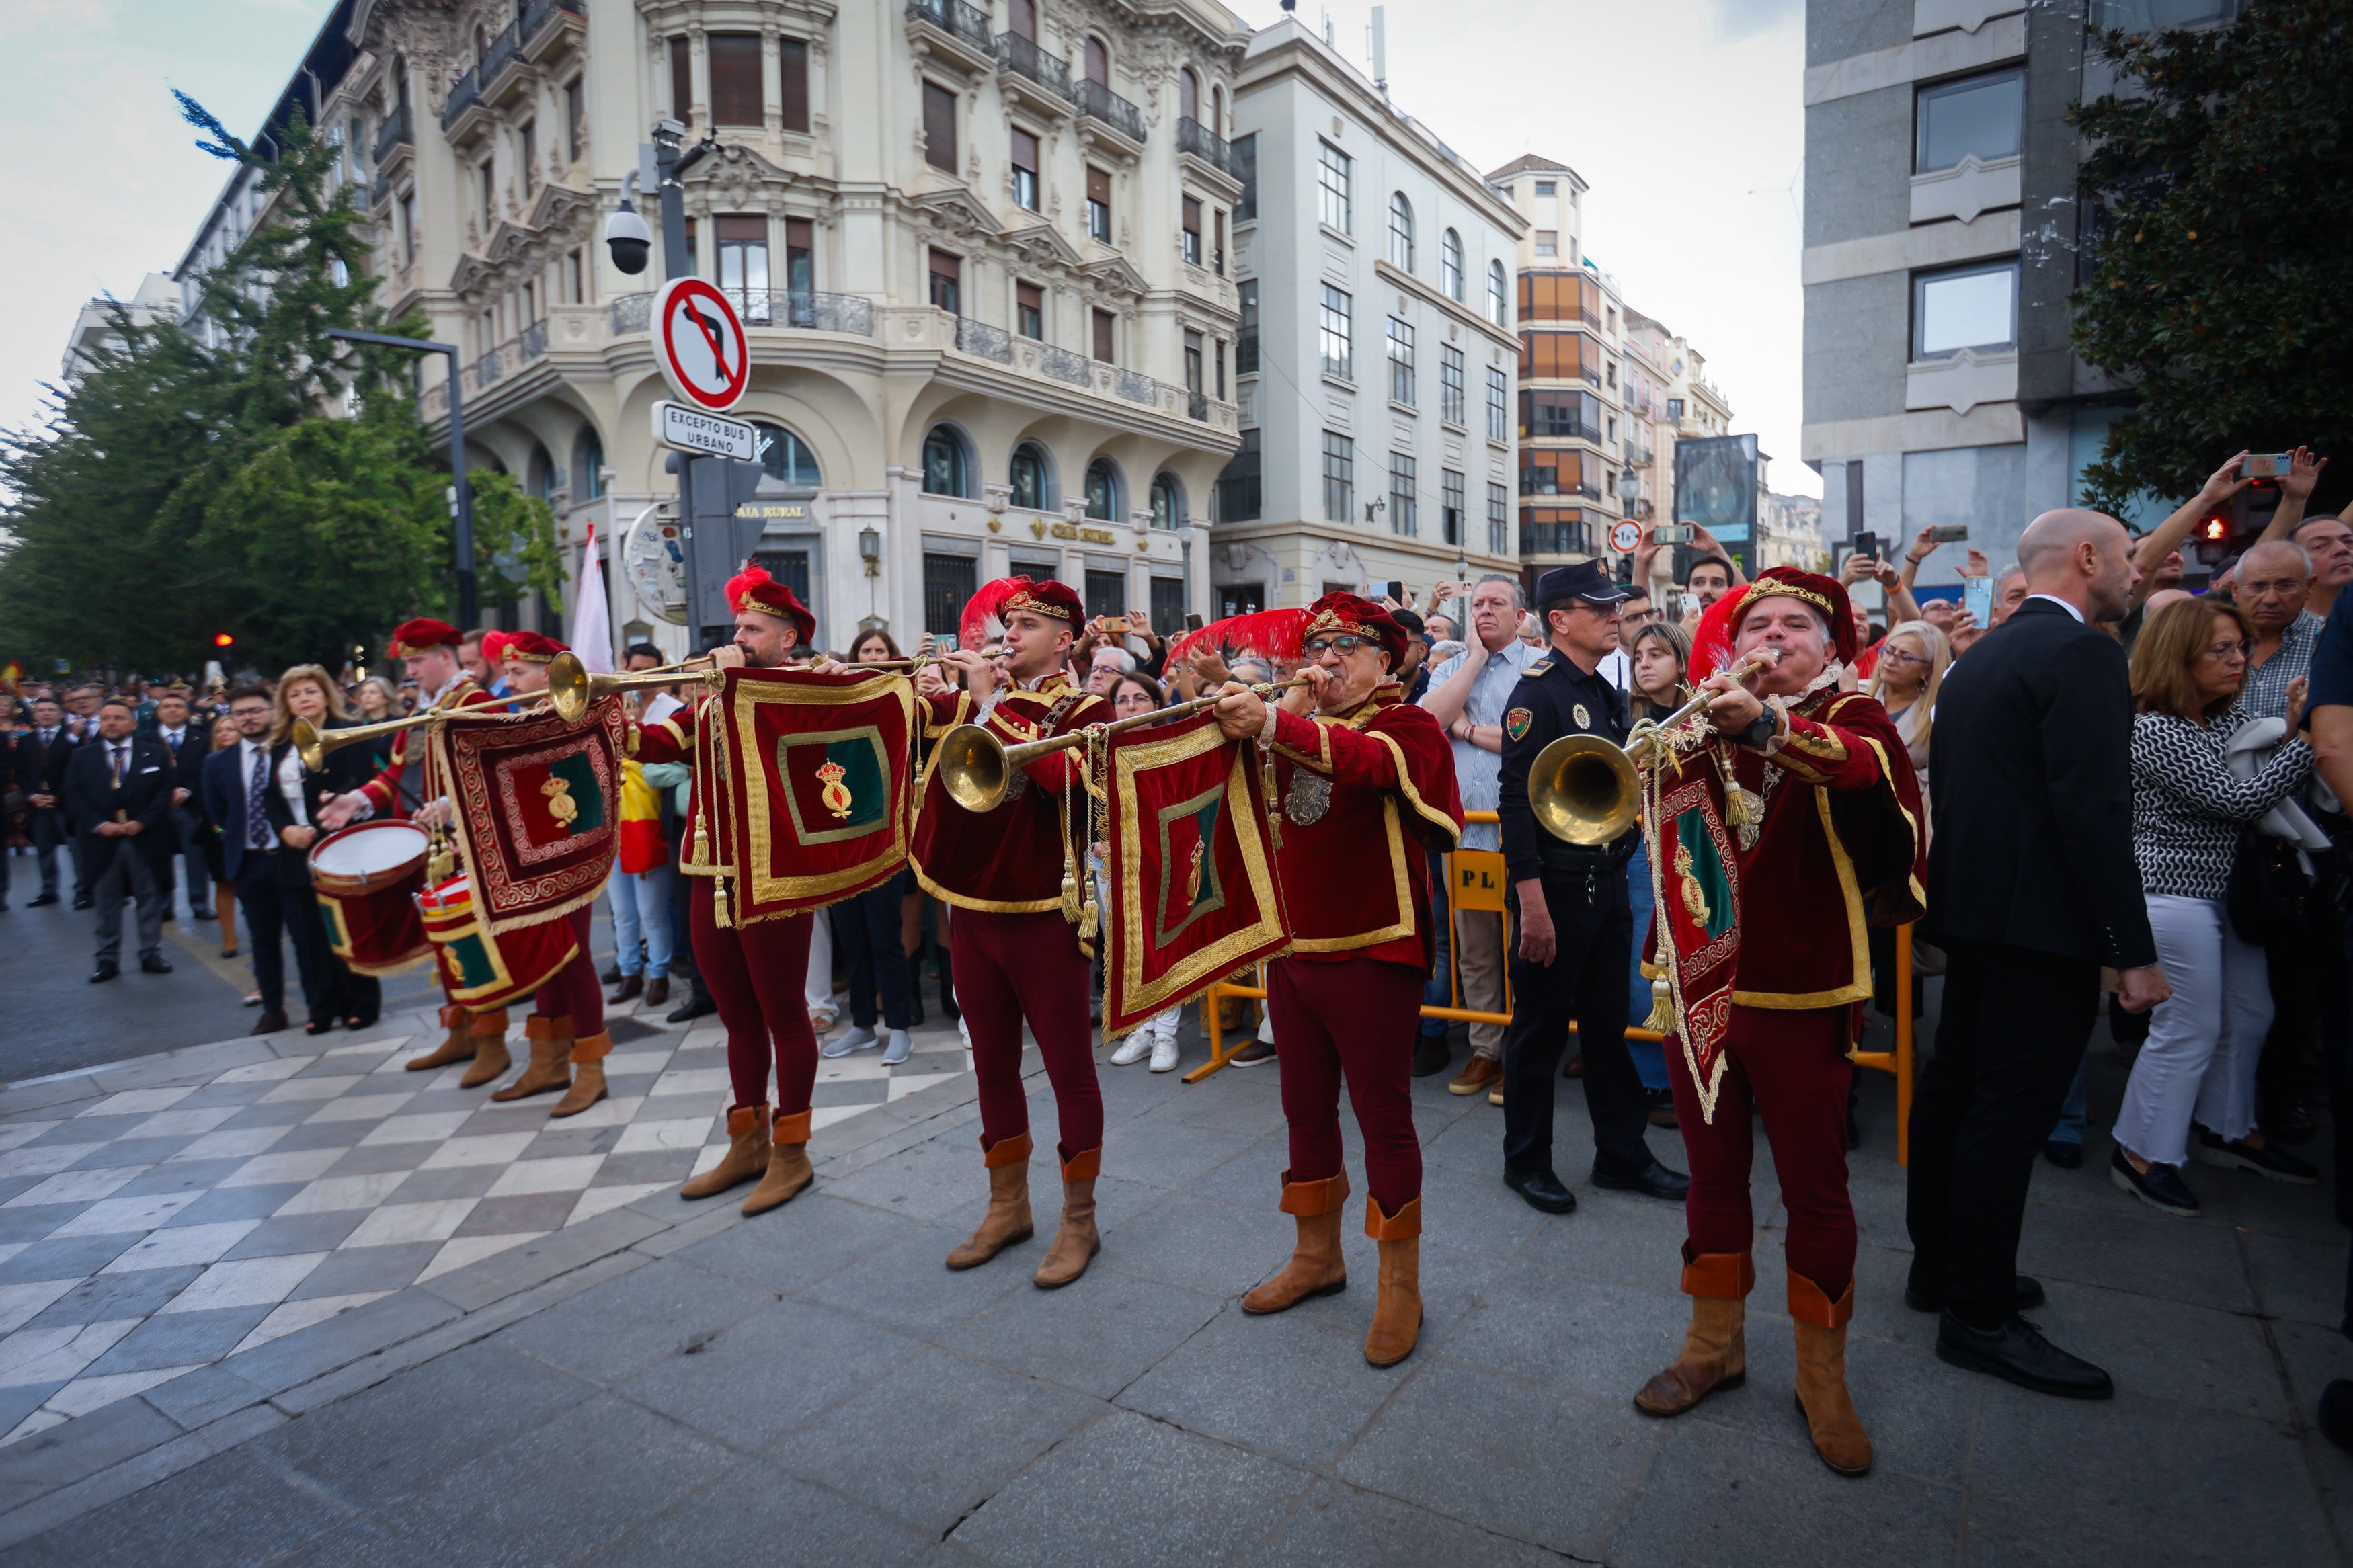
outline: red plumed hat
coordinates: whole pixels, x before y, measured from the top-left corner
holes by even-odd
[[[1307,623],[1301,639],[1321,633],[1334,633],[1370,637],[1378,640],[1389,654],[1393,671],[1404,662],[1407,647],[1407,632],[1384,607],[1367,598],[1350,593],[1334,593],[1324,595],[1309,607]]]
[[[445,622],[428,617],[419,617],[402,623],[395,628],[387,647],[387,658],[399,658],[423,653],[437,646],[454,646],[461,642],[461,635],[457,628]]]
[[[1792,597],[1819,611],[1830,624],[1834,656],[1840,662],[1852,664],[1856,657],[1856,637],[1851,601],[1843,585],[1830,576],[1778,564],[1766,569],[1753,584],[1722,597],[1704,613],[1694,636],[1688,679],[1694,684],[1732,663],[1739,621],[1751,605],[1766,597]]]
[[[732,612],[739,616],[748,609],[793,621],[798,629],[798,643],[805,647],[814,643],[816,626],[813,615],[798,599],[788,585],[778,582],[755,562],[747,561],[743,571],[729,579],[724,591]]]
[[[1002,626],[1007,616],[1017,610],[1066,621],[1075,632],[1085,617],[1083,605],[1077,594],[1068,585],[1051,579],[1037,583],[1026,575],[1014,575],[983,584],[966,603],[958,624],[961,646],[976,649],[987,639],[989,622]]]
[[[1202,650],[1229,650],[1236,656],[1252,656],[1273,661],[1296,662],[1301,657],[1301,641],[1311,615],[1306,609],[1293,607],[1255,612],[1216,620],[1173,641],[1168,651],[1168,663],[1172,666]]]
[[[549,663],[559,654],[567,651],[567,645],[554,638],[532,631],[503,633],[497,658],[535,663]],[[492,653],[486,635],[484,653],[486,658],[492,658]]]

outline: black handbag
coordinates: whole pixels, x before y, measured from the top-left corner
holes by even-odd
[[[2311,879],[2305,874],[2294,846],[2249,827],[2242,830],[2234,854],[2226,890],[2226,909],[2232,929],[2242,941],[2263,947],[2294,933],[2302,919],[2305,902],[2313,889]]]

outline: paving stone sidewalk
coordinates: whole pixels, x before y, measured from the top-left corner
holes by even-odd
[[[1867,1480],[1841,1481],[1817,1462],[1791,1400],[1789,1325],[1780,1308],[1779,1213],[1761,1139],[1759,1288],[1751,1299],[1749,1384],[1672,1423],[1639,1416],[1628,1396],[1673,1353],[1687,1310],[1674,1289],[1677,1209],[1585,1186],[1576,1215],[1540,1217],[1499,1184],[1500,1112],[1421,1079],[1415,1103],[1428,1157],[1422,1348],[1388,1373],[1362,1363],[1375,1258],[1349,1208],[1350,1290],[1270,1320],[1242,1317],[1236,1297],[1282,1262],[1292,1226],[1273,1207],[1284,1156],[1277,1070],[1227,1071],[1200,1085],[1105,1066],[1104,1251],[1082,1281],[1052,1294],[1029,1285],[1055,1211],[1050,1099],[1036,1082],[1038,1239],[966,1274],[940,1264],[982,1208],[968,1078],[886,1102],[818,1134],[818,1186],[758,1220],[651,1194],[0,1448],[0,1563],[2323,1563],[2341,1562],[2353,1521],[2353,1464],[2316,1437],[2308,1413],[2327,1379],[2353,1373],[2353,1348],[2335,1333],[2347,1246],[2318,1190],[2195,1168],[2207,1217],[2181,1222],[2144,1210],[2107,1184],[2098,1139],[2084,1171],[2038,1170],[2021,1265],[2049,1284],[2048,1330],[2115,1372],[2119,1398],[2096,1405],[2042,1399],[1935,1362],[1932,1321],[1903,1309],[1903,1178],[1893,1160],[1893,1088],[1873,1074],[1852,1182],[1864,1239],[1849,1372],[1880,1461]],[[1574,1180],[1590,1163],[1577,1085],[1563,1085],[1559,1167]],[[2094,1127],[2116,1102],[2122,1072],[2104,1038],[2093,1052]]]

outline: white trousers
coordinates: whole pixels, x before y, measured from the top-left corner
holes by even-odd
[[[2149,1035],[2133,1067],[2114,1134],[2125,1150],[2152,1163],[2178,1166],[2186,1163],[2188,1129],[2192,1120],[2229,1142],[2240,1139],[2255,1127],[2255,1084],[2258,1061],[2274,1014],[2263,950],[2235,936],[2221,901],[2150,894],[2147,905],[2163,973],[2171,989],[2170,998],[2154,1010]]]
[[[806,1005],[812,1013],[836,1015],[832,978],[833,960],[833,938],[828,911],[820,909],[812,921],[812,931],[805,987]]]

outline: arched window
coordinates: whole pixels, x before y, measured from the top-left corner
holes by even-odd
[[[1415,242],[1414,216],[1409,200],[1402,192],[1394,193],[1389,207],[1388,259],[1392,265],[1409,272],[1413,269]]]
[[[1116,521],[1120,517],[1122,502],[1120,478],[1116,466],[1108,458],[1099,457],[1090,463],[1085,478],[1085,516],[1097,521]]]
[[[760,459],[769,478],[799,488],[822,488],[820,466],[805,441],[785,427],[771,423],[755,421],[753,426],[760,434]]]
[[[1189,68],[1180,68],[1178,81],[1180,118],[1198,121],[1198,82],[1195,74]]]
[[[1440,256],[1440,289],[1448,297],[1459,302],[1462,301],[1464,293],[1463,252],[1459,234],[1451,227],[1442,234]]]
[[[527,466],[526,479],[529,492],[543,500],[551,502],[557,485],[557,468],[543,445],[535,442]]]
[[[1505,275],[1502,262],[1498,260],[1492,263],[1489,270],[1487,308],[1490,319],[1495,325],[1508,327],[1508,308]]]
[[[1032,510],[1047,510],[1052,505],[1050,467],[1042,448],[1031,442],[1024,442],[1014,450],[1010,465],[1011,505]]]
[[[1176,530],[1184,522],[1184,506],[1176,482],[1172,476],[1164,473],[1155,477],[1150,494],[1152,526],[1157,529]]]
[[[1083,60],[1084,75],[1087,81],[1103,87],[1109,87],[1108,50],[1099,38],[1090,36],[1084,42]]]
[[[1209,128],[1216,133],[1221,136],[1225,134],[1225,100],[1221,87],[1213,86],[1211,97],[1213,122]]]
[[[586,500],[600,499],[606,492],[602,472],[605,458],[600,437],[594,426],[584,426],[575,443],[573,463],[573,490],[575,497]]]
[[[934,426],[923,446],[924,492],[970,500],[969,482],[970,468],[966,449],[961,436],[949,425]]]

